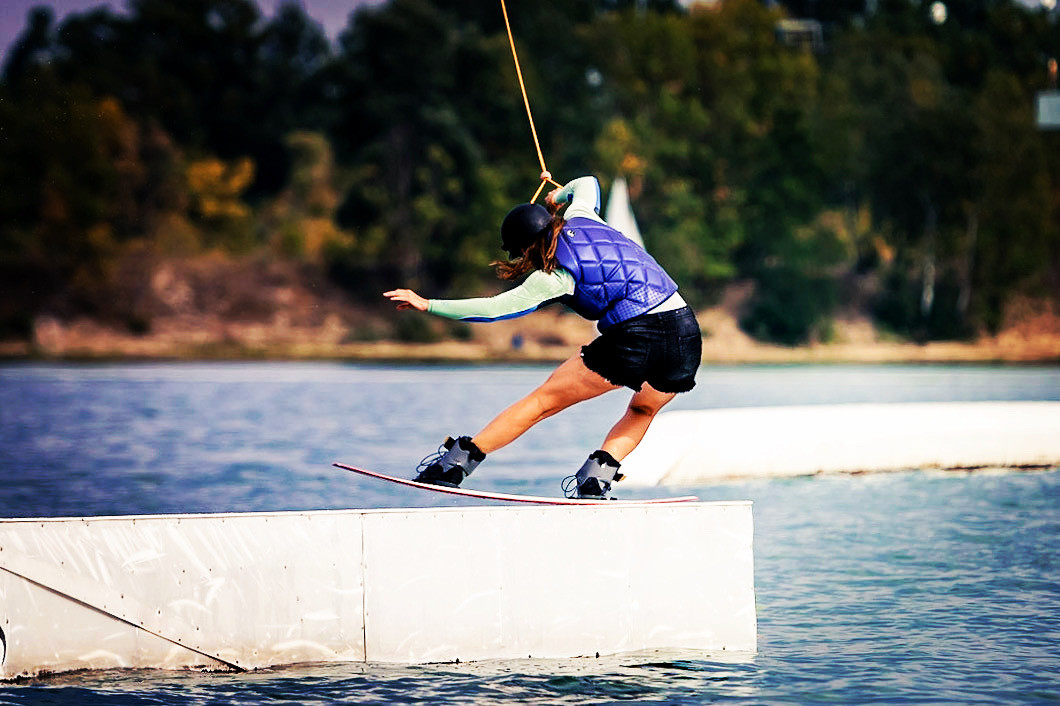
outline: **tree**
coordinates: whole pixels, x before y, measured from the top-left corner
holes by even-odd
[[[45,5],[33,9],[29,14],[27,27],[16,40],[10,50],[2,70],[3,81],[7,88],[17,93],[27,78],[42,64],[47,62],[53,56],[54,42],[54,12]]]
[[[1029,116],[1030,97],[1001,67],[985,73],[983,66],[1010,62],[996,55],[1003,35],[1027,13],[999,8],[962,8],[940,28],[929,23],[909,5],[887,5],[865,31],[852,30],[838,41],[828,68],[828,106],[822,129],[832,134],[829,176],[850,212],[864,199],[871,203],[875,225],[886,237],[895,259],[885,267],[885,288],[876,308],[880,320],[895,331],[922,339],[964,337],[982,327],[995,328],[1012,287],[1032,280],[1047,260],[1043,218],[1047,218],[1042,153]],[[1009,235],[1002,254],[996,241],[1002,231]],[[1011,254],[1033,252],[1038,264]],[[1021,230],[1005,227],[1004,221],[1020,222]],[[864,243],[860,245],[862,261],[870,254]],[[1015,262],[1021,274],[1005,273]]]
[[[481,238],[487,232],[492,240],[494,227],[500,216],[492,212],[508,184],[491,173],[472,125],[499,117],[488,107],[497,103],[483,89],[495,85],[500,45],[489,43],[473,25],[456,22],[451,14],[425,0],[397,0],[385,6],[359,10],[352,26],[340,37],[340,54],[330,70],[337,118],[330,131],[341,160],[352,165],[353,180],[339,213],[340,224],[355,231],[360,249],[348,256],[359,261],[357,271],[367,265],[394,281],[442,288],[470,267],[483,264],[481,257],[487,250]],[[469,246],[479,257],[469,258]]]
[[[1051,183],[1047,165],[1048,151],[1044,148],[1042,136],[1036,132],[1030,103],[1015,76],[997,70],[987,77],[983,91],[976,100],[974,113],[981,141],[981,160],[976,166],[975,177],[981,185],[981,197],[967,205],[968,217],[962,305],[969,318],[995,332],[1003,322],[1004,307],[1013,292],[1049,295],[1050,266],[1060,251],[1060,233],[1050,201]]]

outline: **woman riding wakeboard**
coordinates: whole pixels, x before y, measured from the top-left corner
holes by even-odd
[[[548,209],[536,204],[521,204],[510,210],[501,225],[502,246],[510,259],[495,264],[501,279],[512,280],[527,275],[519,286],[492,297],[451,300],[425,299],[410,289],[396,289],[383,294],[404,309],[414,309],[452,319],[473,322],[486,322],[522,316],[552,302],[562,302],[587,319],[598,321],[599,336],[559,366],[541,386],[499,414],[476,435],[446,439],[438,455],[423,462],[416,481],[456,487],[492,452],[510,443],[535,424],[577,403],[626,386],[635,391],[625,413],[564,488],[570,498],[608,498],[612,483],[621,479],[620,462],[638,445],[656,414],[677,394],[693,389],[701,357],[702,334],[693,312],[680,295],[676,283],[644,249],[604,222],[600,215],[600,188],[597,178],[586,175],[546,195]]]

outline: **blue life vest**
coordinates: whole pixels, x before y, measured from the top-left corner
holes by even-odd
[[[559,263],[572,274],[575,281],[575,293],[564,298],[564,302],[580,315],[591,320],[599,320],[598,328],[602,331],[612,325],[646,313],[667,299],[677,291],[678,286],[649,253],[616,230],[606,225],[585,217],[576,217],[567,221],[557,240],[556,256]]]

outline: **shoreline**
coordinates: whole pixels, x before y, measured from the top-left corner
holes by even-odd
[[[438,327],[429,330],[430,319],[423,320],[432,342],[397,341],[387,337],[360,341],[373,325],[371,317],[317,311],[319,315],[294,317],[282,312],[259,320],[238,320],[214,314],[159,317],[149,333],[135,333],[88,318],[65,320],[49,317],[37,318],[30,339],[0,341],[0,361],[243,361],[316,360],[424,363],[558,363],[570,357],[598,335],[594,324],[564,311],[538,312],[533,316],[468,326],[458,333]],[[703,364],[750,365],[839,364],[937,364],[950,363],[1034,365],[1060,364],[1060,317],[1051,313],[1025,319],[992,336],[984,335],[973,341],[933,341],[920,344],[887,336],[860,314],[835,320],[833,340],[789,347],[756,341],[739,328],[736,306],[724,305],[696,312],[703,332]]]
[[[488,343],[473,341],[444,341],[433,343],[408,343],[388,341],[330,344],[311,343],[272,343],[264,345],[248,345],[239,342],[175,344],[171,342],[131,338],[117,342],[112,340],[48,350],[27,342],[0,342],[0,363],[21,362],[104,362],[327,361],[394,363],[420,363],[519,364],[558,363],[577,353],[581,345],[543,345],[530,342],[519,349],[500,349]],[[1033,342],[1023,346],[993,340],[969,343],[940,341],[921,344],[899,342],[814,344],[791,348],[759,344],[733,346],[707,337],[704,341],[702,365],[910,364],[1060,365],[1060,348],[1049,342]]]
[[[393,312],[390,303],[356,304],[332,286],[317,286],[289,264],[266,270],[259,265],[204,259],[166,262],[151,275],[144,319],[36,314],[20,338],[0,339],[0,361],[102,361],[319,360],[423,363],[559,363],[598,335],[595,324],[559,306],[541,309],[528,316],[482,324],[455,322],[416,312]],[[794,347],[758,342],[738,325],[754,288],[749,283],[727,285],[715,304],[695,310],[703,335],[703,364],[739,365],[972,363],[977,364],[1060,364],[1060,302],[1015,297],[1009,304],[1000,331],[965,341],[933,341],[922,344],[895,337],[880,329],[867,313],[850,305],[835,312],[828,325],[828,342],[812,342]]]

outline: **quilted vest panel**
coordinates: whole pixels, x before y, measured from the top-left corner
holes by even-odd
[[[557,241],[556,255],[560,264],[571,273],[575,281],[575,292],[563,301],[579,314],[591,320],[599,320],[598,327],[601,331],[614,324],[645,313],[664,301],[677,291],[677,285],[649,253],[614,229],[587,218],[577,217],[568,220]]]

